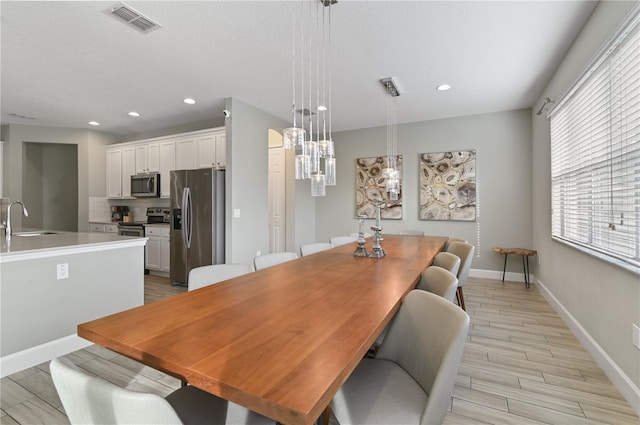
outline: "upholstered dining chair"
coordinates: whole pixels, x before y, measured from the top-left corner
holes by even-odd
[[[303,257],[314,253],[326,250],[333,248],[333,244],[326,242],[320,242],[316,243],[313,243],[301,245],[300,250]]]
[[[418,289],[430,292],[442,297],[453,303],[457,290],[458,280],[455,275],[441,267],[437,266],[430,266],[425,271],[416,287]],[[374,356],[377,352],[388,332],[389,326],[386,326],[376,340],[370,353]],[[459,262],[459,260],[455,255],[451,254]]]
[[[456,276],[444,268],[436,266],[431,266],[425,270],[420,281],[416,287],[418,289],[427,291],[433,293],[442,297],[453,303],[457,292],[458,280]]]
[[[335,236],[330,238],[330,240],[331,244],[335,247],[351,243],[355,243],[357,239],[357,237],[347,236]]]
[[[454,242],[463,242],[467,243],[467,241],[463,239],[454,237],[448,237],[448,239],[443,249],[445,251],[447,251],[449,245]]]
[[[173,425],[192,424],[197,425],[205,423],[216,424],[225,424],[228,402],[220,398],[192,386],[185,386],[173,392],[165,398],[155,394],[136,392],[121,388],[101,378],[89,375],[66,358],[55,358],[50,363],[51,374],[56,389],[71,424],[164,424]]]
[[[456,296],[458,303],[462,309],[466,311],[463,291],[463,287],[466,286],[471,264],[475,249],[474,245],[464,242],[451,242],[448,247],[447,252],[451,253],[459,257],[461,262],[457,276],[458,280],[458,287]]]
[[[460,266],[461,261],[459,257],[449,252],[439,252],[434,258],[432,265],[435,266],[441,267],[447,270],[455,276],[457,276]]]
[[[398,231],[399,236],[400,235],[407,235],[424,236],[424,231],[412,230],[402,230]]]
[[[276,253],[272,253],[254,257],[254,266],[256,271],[289,261],[299,258],[295,252],[280,252]]]
[[[249,264],[237,263],[232,264],[220,264],[197,267],[191,270],[188,275],[188,289],[189,291],[230,279],[253,271],[253,266]]]
[[[426,425],[441,424],[447,412],[469,327],[469,316],[464,311],[440,296],[421,290],[413,290],[406,296],[398,313],[391,323],[388,334],[374,359],[363,358],[331,402],[331,408],[340,424],[366,425],[385,424],[415,424]]]

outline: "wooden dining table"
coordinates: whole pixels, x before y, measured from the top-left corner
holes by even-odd
[[[388,254],[380,259],[354,257],[355,243],[341,246],[122,312],[78,325],[78,335],[95,343],[180,379],[203,390],[239,404],[284,424],[310,424],[315,422],[399,308],[403,298],[417,283],[447,239],[442,237],[385,235],[382,245]],[[366,245],[371,250],[371,240]]]

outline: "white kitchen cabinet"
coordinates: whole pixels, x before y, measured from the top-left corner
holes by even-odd
[[[215,148],[216,164],[217,168],[226,168],[226,131],[223,127],[223,131],[217,132],[215,142]]]
[[[135,146],[135,172],[140,173],[159,172],[159,143],[146,143]]]
[[[116,148],[114,149],[107,149],[106,153],[107,159],[107,198],[122,198],[122,148]]]
[[[145,146],[147,146],[147,170],[150,172],[156,172],[160,171],[160,149],[159,151],[160,143],[149,143]]]
[[[190,169],[197,169],[197,137],[188,137],[175,140],[175,166],[177,170]]]
[[[105,231],[106,225],[101,223],[90,223],[89,226],[89,232],[94,233],[105,233]]]
[[[94,233],[99,233],[118,234],[118,225],[116,224],[112,224],[98,223],[92,222],[94,223],[89,223],[89,232]]]
[[[160,194],[160,198],[170,198],[170,171],[176,169],[175,164],[175,145],[174,141],[165,141],[159,143],[159,165],[161,193]]]
[[[217,168],[224,168],[226,165],[226,133],[224,129],[221,131],[216,131],[212,133],[198,136],[197,141],[197,160],[198,168],[208,168],[212,167]]]
[[[122,198],[131,198],[131,176],[136,174],[136,151],[134,147],[122,148]]]
[[[148,145],[144,144],[135,147],[135,174],[144,173],[148,173]]]
[[[146,250],[145,267],[150,270],[168,273],[170,270],[170,240],[169,225],[163,225],[161,226],[145,226],[145,235],[148,239]]]

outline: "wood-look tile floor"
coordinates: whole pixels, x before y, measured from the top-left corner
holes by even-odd
[[[471,328],[445,423],[449,425],[468,424],[640,424],[640,420],[615,388],[533,285],[527,291],[523,284],[471,278],[464,291],[467,309],[471,318]],[[0,405],[0,424],[69,424],[51,379],[47,362],[1,379]],[[181,386],[178,380],[103,348],[94,345],[66,356],[84,369],[125,388],[166,395]],[[167,278],[145,276],[145,303],[186,291],[185,287],[171,286]],[[331,425],[338,425],[333,417]]]

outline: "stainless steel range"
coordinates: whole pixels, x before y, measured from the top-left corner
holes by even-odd
[[[145,237],[144,224],[169,223],[170,219],[170,208],[148,207],[146,213],[147,221],[139,222],[120,222],[118,225],[118,234],[124,236]]]

